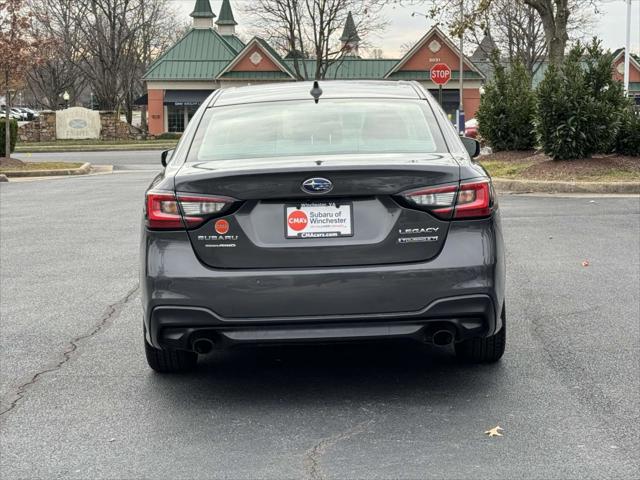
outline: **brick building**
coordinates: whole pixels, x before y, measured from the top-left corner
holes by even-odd
[[[293,55],[283,57],[261,37],[255,37],[244,43],[236,34],[236,24],[230,0],[224,0],[218,16],[213,13],[208,0],[196,0],[192,14],[193,24],[189,32],[151,65],[144,77],[147,85],[149,125],[150,133],[156,135],[166,132],[182,132],[199,106],[212,91],[221,88],[271,82],[296,81],[298,77],[295,72]],[[360,57],[358,50],[360,41],[353,18],[349,14],[341,38],[345,53],[344,57],[329,66],[326,79],[352,80],[416,80],[437,95],[437,87],[430,81],[430,68],[437,63],[447,63],[452,71],[452,78],[443,90],[443,106],[447,112],[453,114],[459,103],[458,81],[459,77],[460,51],[437,26],[428,31],[405,56],[399,59],[365,59]],[[467,118],[473,118],[479,105],[480,88],[485,76],[470,59],[465,56],[463,72],[464,85],[463,98]],[[307,63],[307,72],[314,72],[315,60],[297,59]]]
[[[149,132],[154,135],[166,132],[182,132],[199,106],[214,90],[229,87],[272,82],[295,81],[299,78],[295,70],[295,62],[306,63],[306,68],[297,69],[302,73],[306,71],[310,77],[315,69],[315,60],[296,58],[294,53],[283,57],[261,37],[255,37],[244,43],[236,34],[236,23],[230,0],[223,0],[218,17],[212,11],[209,0],[195,0],[195,8],[191,14],[193,25],[186,35],[152,64],[144,76],[147,86],[148,118]],[[345,53],[341,59],[329,66],[325,79],[354,80],[414,80],[420,82],[436,96],[438,91],[430,79],[430,68],[437,63],[447,63],[452,71],[451,81],[443,89],[443,108],[453,116],[459,104],[460,50],[438,27],[431,28],[401,59],[363,59],[359,54],[360,40],[353,17],[349,14],[340,39]],[[480,88],[483,82],[493,75],[488,53],[496,46],[487,36],[471,57],[464,57],[463,77],[464,81],[463,100],[467,120],[474,117],[480,103]],[[631,55],[629,95],[640,105],[640,59]],[[621,81],[624,73],[624,48],[614,52],[614,77]],[[534,87],[542,80],[547,66],[543,63],[532,78]]]

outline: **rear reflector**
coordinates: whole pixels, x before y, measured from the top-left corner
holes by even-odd
[[[146,223],[148,228],[170,230],[196,227],[206,221],[209,217],[217,215],[236,200],[225,197],[213,197],[177,195],[167,192],[152,192],[147,192],[146,213]]]
[[[456,219],[475,218],[487,216],[491,214],[493,203],[491,187],[489,181],[468,182],[460,185],[451,185],[418,189],[403,193],[402,197],[410,203],[416,206],[429,211],[440,218],[447,219],[452,217]]]

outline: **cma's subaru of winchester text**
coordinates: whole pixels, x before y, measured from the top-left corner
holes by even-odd
[[[458,356],[472,362],[498,361],[505,349],[505,264],[498,206],[490,178],[471,158],[479,153],[477,141],[459,137],[434,99],[416,82],[325,82],[319,86],[300,82],[226,89],[215,91],[197,111],[175,150],[163,154],[164,171],[156,177],[146,193],[141,253],[145,342],[148,365],[160,372],[183,371],[195,366],[198,355],[237,344],[320,342],[404,338],[441,345],[454,345]]]

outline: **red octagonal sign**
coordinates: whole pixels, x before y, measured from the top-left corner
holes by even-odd
[[[442,63],[438,63],[431,68],[430,73],[431,79],[435,84],[440,85],[445,85],[451,78],[451,71],[450,67],[446,64]]]

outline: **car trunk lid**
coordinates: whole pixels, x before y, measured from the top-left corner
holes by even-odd
[[[424,211],[404,204],[398,193],[428,186],[455,184],[459,181],[459,165],[450,155],[430,154],[324,156],[203,162],[185,164],[175,178],[175,188],[178,195],[215,195],[237,199],[231,209],[188,231],[195,252],[203,263],[213,268],[298,268],[367,265],[425,261],[437,255],[445,240],[449,222]],[[328,180],[333,187],[325,195],[302,190],[303,182],[315,179]]]

